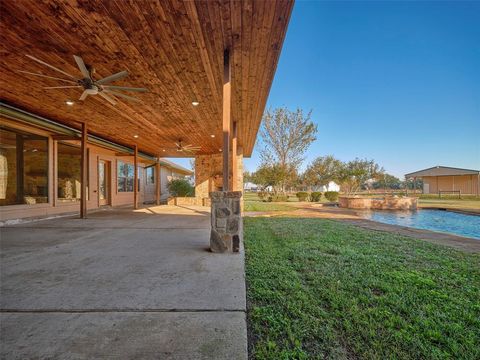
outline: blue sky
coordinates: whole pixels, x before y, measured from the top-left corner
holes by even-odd
[[[480,169],[480,2],[453,1],[425,2],[357,1],[351,2],[297,1],[294,8],[267,106],[271,108],[286,106],[291,109],[298,107],[313,111],[312,119],[319,125],[318,139],[308,150],[304,166],[318,156],[332,154],[342,160],[349,160],[357,157],[374,159],[390,173],[400,177],[409,172],[437,165]],[[258,165],[261,142],[259,138],[252,158],[244,160],[246,168],[252,172]]]

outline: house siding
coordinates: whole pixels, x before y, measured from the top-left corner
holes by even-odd
[[[34,217],[46,217],[69,213],[78,213],[80,209],[80,201],[64,202],[58,201],[57,196],[58,181],[57,176],[57,164],[56,157],[57,141],[53,140],[51,133],[35,127],[0,117],[1,124],[6,127],[48,137],[48,203],[26,205],[25,204],[0,206],[0,221]],[[92,210],[100,207],[98,185],[98,165],[100,160],[106,161],[109,167],[110,177],[110,206],[133,206],[134,192],[119,192],[117,186],[117,168],[118,160],[133,165],[133,156],[117,156],[115,151],[87,143],[88,163],[88,189],[87,210]],[[139,159],[140,176],[140,189],[138,195],[139,203],[155,201],[155,184],[146,184],[145,167],[153,163]],[[162,198],[168,196],[166,185],[168,181],[162,179],[161,188]],[[172,174],[172,168],[161,166],[161,174]],[[79,145],[79,141],[65,141],[73,145]],[[177,177],[183,177],[183,174],[177,173]],[[155,178],[155,182],[159,180]]]

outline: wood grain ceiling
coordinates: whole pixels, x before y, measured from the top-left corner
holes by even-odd
[[[232,88],[232,117],[238,123],[239,145],[244,146],[244,155],[250,156],[273,78],[294,0],[262,1],[210,1],[142,0],[74,1],[18,0],[0,2],[0,97],[3,101],[39,115],[79,128],[79,122],[88,121],[89,132],[127,146],[137,143],[140,151],[156,156],[182,156],[174,148],[174,142],[181,138],[185,144],[201,145],[200,154],[217,153],[221,147],[223,51],[229,46],[233,53]],[[61,82],[18,73],[22,70],[63,77],[60,74],[27,58],[26,54],[34,56],[73,75],[81,77],[72,55],[78,55],[95,68],[97,79],[125,69],[131,74],[114,85],[119,85],[149,88],[149,93],[130,93],[142,100],[140,104],[120,99],[114,107],[98,96],[90,96],[83,102],[77,101],[83,89],[44,90],[43,86],[59,86]],[[64,104],[67,99],[77,100],[74,106]],[[194,100],[200,101],[199,107],[191,106]]]

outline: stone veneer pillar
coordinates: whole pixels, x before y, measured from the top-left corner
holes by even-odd
[[[210,245],[211,251],[216,253],[231,252],[239,252],[240,248],[240,244],[243,239],[243,225],[241,213],[241,209],[242,191],[230,191],[226,192],[220,191],[210,193],[211,205],[211,228]]]

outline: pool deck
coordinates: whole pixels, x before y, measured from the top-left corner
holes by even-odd
[[[382,223],[366,219],[360,216],[356,210],[327,206],[322,206],[322,204],[303,204],[296,205],[297,210],[285,211],[255,212],[247,212],[244,216],[262,216],[266,217],[281,216],[288,216],[329,219],[338,221],[370,230],[379,231],[384,231],[423,240],[434,244],[448,246],[464,252],[473,253],[480,253],[480,240],[451,234],[419,229],[396,225]]]

